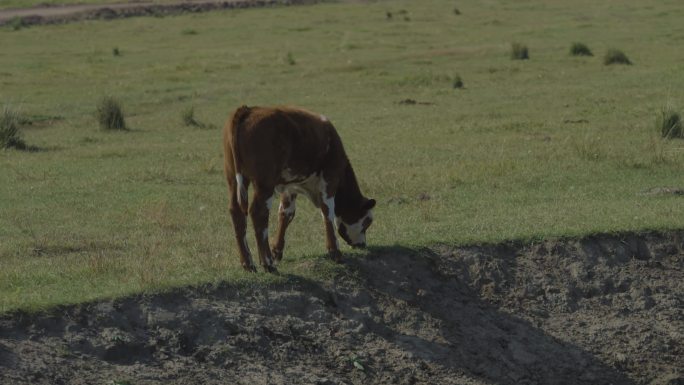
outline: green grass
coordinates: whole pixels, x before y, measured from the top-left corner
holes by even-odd
[[[392,9],[407,9],[411,22],[386,22],[387,2],[357,3],[242,10],[162,18],[143,18],[0,30],[3,64],[0,70],[0,104],[13,104],[28,116],[60,116],[24,127],[24,140],[46,150],[32,153],[13,150],[0,151],[0,311],[47,306],[223,279],[249,283],[288,279],[264,274],[248,275],[240,270],[227,208],[219,129],[195,130],[182,126],[178,114],[191,104],[202,121],[219,127],[238,105],[296,104],[324,114],[338,127],[365,194],[378,200],[375,222],[369,232],[370,245],[418,247],[439,243],[462,244],[628,230],[683,228],[684,208],[681,198],[638,194],[652,187],[682,185],[684,145],[680,140],[662,141],[653,118],[665,103],[680,105],[684,98],[684,51],[669,49],[681,43],[683,12],[676,1],[602,3],[591,1],[459,1],[463,14],[455,19],[451,0],[392,1]],[[339,268],[326,261],[321,216],[303,197],[290,230],[281,272],[320,278]],[[598,53],[616,45],[631,53],[637,66],[605,66],[598,60],[575,60],[566,52],[570,41],[590,41]],[[105,95],[116,95],[126,108],[127,133],[100,130],[93,114],[95,102]],[[534,61],[510,61],[510,41],[523,41],[534,49]],[[468,81],[467,89],[454,92],[451,76],[457,73]],[[400,105],[407,98],[434,104]],[[114,57],[110,47],[118,47],[126,54]],[[282,61],[291,52],[296,66]],[[186,29],[196,30],[197,36],[182,35]],[[344,247],[346,255],[365,255]]]

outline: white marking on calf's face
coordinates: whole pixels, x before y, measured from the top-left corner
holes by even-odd
[[[368,218],[372,220],[373,216],[372,210],[369,210],[366,215],[361,218],[356,222],[352,224],[348,224],[343,221],[340,217],[336,218],[337,225],[344,224],[346,231],[351,246],[366,244],[366,238],[365,231],[363,227],[363,223]]]
[[[362,224],[363,218],[357,222],[353,224],[346,226],[348,236],[351,241],[352,245],[361,244],[365,243],[365,233],[363,233],[363,229]]]

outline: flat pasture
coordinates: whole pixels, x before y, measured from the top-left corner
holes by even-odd
[[[678,121],[660,112],[684,110],[684,50],[684,11],[678,1],[500,0],[328,2],[322,4],[29,26],[18,23],[0,28],[0,136],[9,131],[6,116],[17,117],[21,136],[10,138],[16,148],[0,149],[0,383],[213,384],[494,384],[682,384],[684,252],[684,139],[663,139],[657,121]],[[366,251],[343,248],[345,263],[336,264],[326,258],[321,215],[304,197],[299,200],[278,274],[245,274],[238,263],[222,170],[221,128],[232,111],[240,105],[297,105],[325,115],[337,126],[364,193],[378,201]],[[112,98],[122,105],[127,130],[102,130],[95,113],[103,98]],[[572,56],[573,50],[594,56]]]
[[[23,114],[23,139],[40,151],[0,151],[0,310],[29,309],[217,280],[276,281],[282,278],[244,275],[239,269],[227,209],[226,189],[221,170],[220,128],[231,111],[239,105],[295,104],[325,114],[338,128],[365,193],[379,202],[369,241],[372,245],[416,248],[439,244],[460,245],[574,236],[603,232],[677,229],[684,225],[681,195],[649,193],[660,188],[681,186],[684,167],[684,141],[661,139],[654,121],[665,106],[682,107],[684,101],[683,52],[675,49],[684,31],[677,2],[623,2],[620,7],[588,1],[459,2],[457,16],[452,2],[434,0],[335,4],[240,10],[159,18],[141,18],[0,30],[0,101]],[[289,234],[282,272],[321,277],[327,273],[307,268],[325,254],[320,214],[303,200]],[[122,102],[130,129],[126,133],[101,131],[94,116],[97,101],[109,94]],[[625,51],[634,65],[603,65],[602,54],[613,47]],[[527,44],[530,60],[510,60],[512,42]],[[569,56],[572,42],[583,42],[596,54],[592,57]],[[205,129],[184,126],[181,116],[190,107]],[[463,88],[452,87],[456,75],[462,77]],[[350,258],[368,254],[344,250]],[[340,267],[325,264],[328,274]]]

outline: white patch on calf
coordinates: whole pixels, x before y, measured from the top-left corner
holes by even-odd
[[[321,121],[324,122],[328,122],[328,118],[324,115],[321,114],[320,117]]]
[[[327,182],[322,178],[320,178],[319,191],[320,189],[320,196],[322,201],[321,205],[326,207],[327,211],[327,218],[321,211],[321,214],[326,221],[334,228],[334,224],[336,220],[335,211],[335,197],[333,196],[327,197]],[[339,248],[337,237],[335,236],[333,231],[333,236],[335,243],[335,247]]]
[[[334,225],[336,217],[335,216],[335,210],[334,195],[333,197],[325,198],[323,200],[323,205],[325,205],[327,209],[327,218],[321,213],[324,219],[324,220],[328,221],[333,228],[334,229]],[[334,234],[334,230],[333,231],[333,236],[336,248],[339,248],[339,246],[337,238]]]
[[[289,182],[297,180],[303,178],[301,177],[293,174],[291,169],[287,168],[284,168],[281,173],[281,177],[285,182]]]
[[[289,173],[288,169],[284,169],[281,176],[284,180],[288,180],[292,183],[286,183],[275,186],[276,193],[285,193],[290,195],[295,194],[305,194],[312,202],[316,207],[320,207],[321,203],[320,192],[320,177],[315,173],[313,173],[307,177],[296,176]],[[285,178],[287,177],[292,178],[292,179]]]
[[[327,207],[328,211],[327,218],[324,218],[332,224],[336,223],[335,222],[335,208],[334,197],[330,197],[328,198],[324,198],[323,200],[323,204]]]
[[[283,213],[284,215],[289,217],[290,216],[294,215],[296,209],[295,202],[296,202],[292,195],[289,198],[290,205],[289,203],[288,207],[284,207],[282,200],[279,206],[279,212]]]
[[[268,228],[265,228],[262,233],[262,238],[264,241],[268,241],[268,237],[269,231],[268,233]]]
[[[319,185],[320,196],[323,204],[327,207],[327,218],[323,218],[327,220],[332,224],[335,220],[335,201],[334,196],[328,197],[327,188],[327,183],[324,178],[320,178]]]
[[[236,178],[238,193],[237,191],[237,196],[238,202],[240,205],[245,204],[242,202],[247,202],[247,193],[246,189],[244,185],[244,181],[243,176],[239,173],[237,173],[235,177]]]
[[[271,197],[267,199],[266,204],[267,208],[269,211],[270,212],[272,205],[273,199],[274,199],[272,195]]]

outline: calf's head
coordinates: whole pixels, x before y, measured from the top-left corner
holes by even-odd
[[[376,203],[375,199],[364,199],[360,207],[350,208],[337,213],[336,223],[338,228],[338,233],[346,243],[355,248],[364,248],[366,245],[366,232],[373,221],[373,214],[372,210]]]

